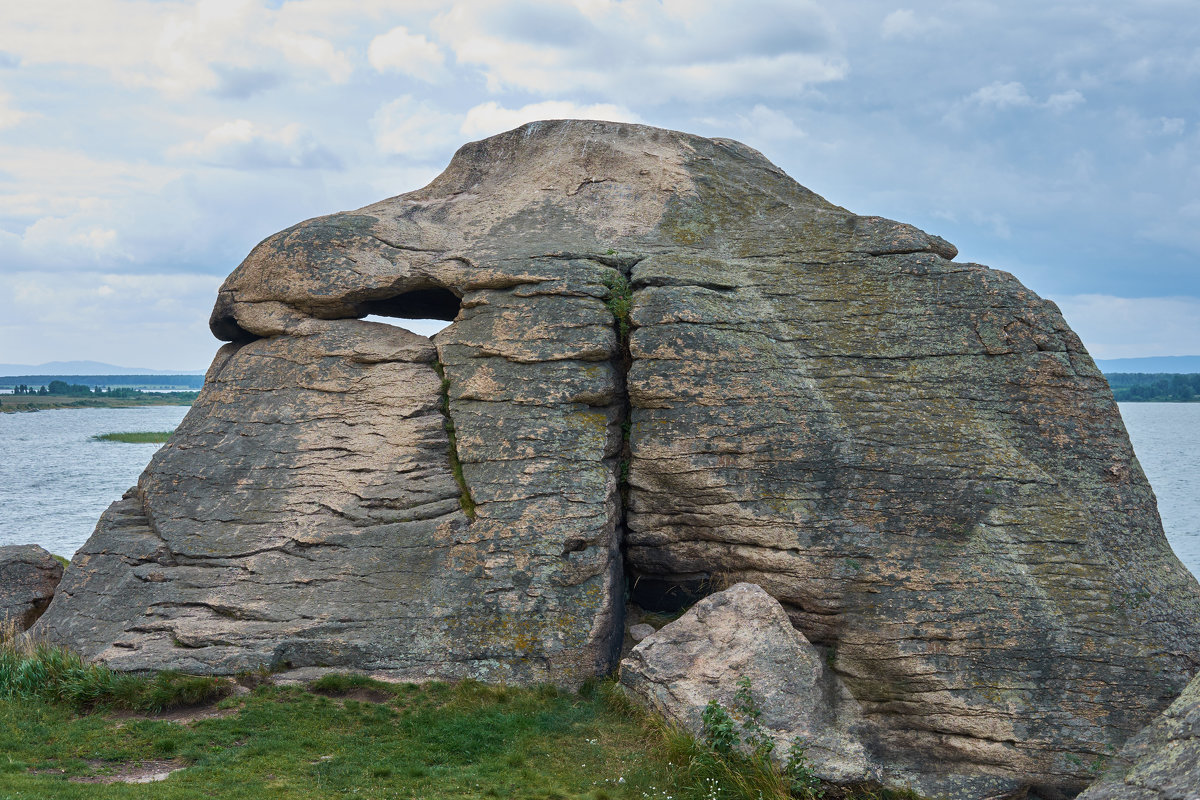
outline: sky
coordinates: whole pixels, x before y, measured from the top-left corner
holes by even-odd
[[[1059,306],[1095,358],[1200,354],[1200,19],[1193,0],[998,1],[622,0],[495,1],[335,0],[40,0],[0,3],[0,362],[29,364],[87,359],[129,366],[203,370],[219,345],[206,328],[218,285],[260,239],[306,218],[355,208],[422,186],[442,170],[457,147],[535,119],[574,117],[629,121],[742,141],[758,149],[803,185],[851,211],[905,221],[957,244],[962,260],[1004,269]]]

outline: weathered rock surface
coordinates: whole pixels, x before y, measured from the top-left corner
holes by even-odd
[[[1176,701],[1158,718],[1130,740],[1113,760],[1103,759],[1092,764],[1096,768],[1108,765],[1103,777],[1079,796],[1077,800],[1197,800],[1200,796],[1200,676],[1192,681]]]
[[[21,631],[28,629],[49,606],[63,573],[62,565],[47,551],[38,545],[0,546],[0,625],[7,623],[13,624]]]
[[[738,682],[748,678],[753,699],[762,713],[758,723],[775,744],[773,757],[782,764],[795,741],[804,746],[815,773],[823,779],[841,783],[883,778],[877,766],[870,763],[860,737],[862,720],[859,706],[843,683],[827,669],[823,655],[791,624],[780,603],[755,584],[742,583],[704,598],[682,616],[641,641],[620,664],[620,682],[642,701],[700,738],[703,733],[702,713],[710,700],[715,700],[736,714]]]
[[[464,147],[430,186],[359,210],[306,221],[263,241],[222,285],[210,325],[228,344],[213,364],[201,399],[128,496],[105,514],[38,629],[121,668],[160,666],[223,672],[263,663],[387,668],[403,674],[575,683],[613,665],[621,642],[623,585],[646,607],[701,593],[713,582],[754,581],[775,597],[858,702],[880,759],[928,775],[924,786],[951,794],[983,774],[1000,787],[1075,791],[1092,779],[1086,764],[1115,749],[1172,701],[1200,665],[1200,588],[1166,546],[1154,502],[1105,381],[1055,308],[1005,273],[954,261],[955,248],[906,224],[852,214],[812,194],[745,145],[638,126],[561,120],[534,124]],[[367,314],[455,319],[432,343],[356,319]],[[627,342],[613,316],[626,279],[632,289],[632,331]],[[455,445],[443,431],[438,366],[444,371]]]

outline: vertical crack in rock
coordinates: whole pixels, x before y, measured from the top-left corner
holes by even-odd
[[[433,367],[440,379],[440,410],[445,419],[444,425],[448,438],[448,456],[451,470],[460,489],[459,501],[463,511],[470,520],[474,521],[476,517],[476,505],[469,487],[466,482],[458,452],[456,430],[450,408],[449,395],[450,380],[446,375],[445,368],[441,361],[434,361]]]
[[[606,259],[602,262],[614,268],[614,271],[601,278],[608,291],[604,301],[613,318],[613,326],[617,341],[617,349],[613,361],[616,378],[616,395],[614,405],[618,405],[618,418],[621,431],[621,439],[617,457],[616,473],[617,483],[617,511],[614,525],[621,573],[625,573],[627,519],[629,503],[629,474],[632,457],[631,444],[632,406],[628,390],[628,378],[632,363],[631,347],[633,290],[629,278],[629,273],[640,258]],[[618,601],[616,630],[624,630],[626,592]],[[617,664],[623,639],[619,634],[612,637],[612,663]]]
[[[632,295],[632,289],[627,273],[618,271],[603,277],[603,283],[609,289],[604,303],[613,317],[618,343],[618,352],[615,364],[619,381],[618,390],[619,401],[622,405],[621,412],[622,443],[618,463],[618,481],[621,498],[621,516],[620,523],[623,527],[628,497],[628,484],[631,455],[630,445],[631,407],[627,386],[628,375],[632,362],[630,346]]]

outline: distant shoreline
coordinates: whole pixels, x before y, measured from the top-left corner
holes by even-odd
[[[132,398],[81,397],[25,395],[0,395],[0,413],[35,412],[43,410],[100,408],[125,408],[155,406],[189,406],[194,403],[196,392],[150,393]]]

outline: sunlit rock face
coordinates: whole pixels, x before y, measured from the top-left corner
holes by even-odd
[[[387,670],[399,675],[574,684],[614,666],[620,645],[625,587],[642,606],[670,606],[740,580],[756,583],[773,595],[859,705],[871,757],[894,768],[891,780],[931,791],[1075,791],[1091,780],[1091,765],[1164,708],[1200,665],[1200,588],[1172,554],[1107,384],[1057,310],[1006,273],[955,261],[955,247],[905,224],[853,214],[809,192],[744,144],[639,126],[581,120],[534,123],[462,148],[430,186],[358,210],[307,221],[264,240],[222,285],[210,326],[225,341],[198,402],[128,496],[111,507],[73,563],[38,630],[121,669],[170,668],[225,673],[265,665],[325,665]],[[367,314],[454,319],[433,341],[361,319]]]

